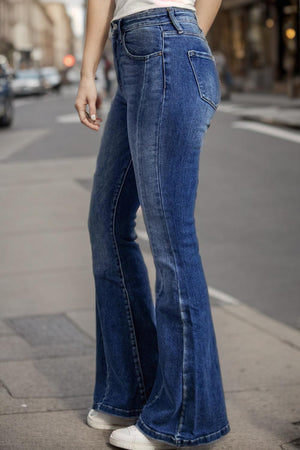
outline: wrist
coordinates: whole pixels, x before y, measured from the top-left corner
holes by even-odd
[[[88,74],[84,73],[80,73],[80,76],[81,80],[95,80],[96,76],[95,78],[95,74],[90,74],[92,73]]]

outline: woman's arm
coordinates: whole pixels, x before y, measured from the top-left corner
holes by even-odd
[[[213,23],[222,2],[222,0],[196,0],[195,4],[196,12],[197,17],[199,26],[202,30],[206,36],[210,28]]]
[[[83,124],[94,130],[99,130],[99,125],[95,122],[102,119],[96,117],[96,106],[97,92],[95,82],[95,74],[103,52],[104,47],[106,43],[108,35],[110,23],[112,19],[115,7],[115,0],[88,0],[86,20],[85,40],[80,74],[81,78],[75,103],[75,107],[78,112],[80,120]],[[89,106],[89,113],[90,117],[87,117],[86,108],[87,103]]]
[[[110,22],[112,19],[115,6],[114,0],[88,0],[88,3],[86,17],[86,31],[81,72],[81,76],[89,78],[90,77],[94,78],[108,35]]]

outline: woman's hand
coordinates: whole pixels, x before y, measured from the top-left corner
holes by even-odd
[[[94,78],[90,77],[82,77],[79,84],[77,96],[74,106],[78,113],[81,123],[94,130],[98,131],[99,129],[101,118],[97,117],[96,106],[97,96],[97,92]],[[90,106],[89,107],[89,112],[86,111],[86,105]]]
[[[87,5],[85,29],[86,29],[83,55],[80,73],[81,78],[75,103],[75,107],[77,111],[81,122],[88,127],[98,132],[100,123],[102,119],[96,116],[96,111],[97,91],[95,83],[95,74],[105,46],[108,36],[110,25],[115,8],[115,0],[87,0]],[[89,112],[86,111],[86,105],[89,105]]]

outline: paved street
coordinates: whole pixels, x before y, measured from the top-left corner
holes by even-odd
[[[79,123],[74,106],[76,90],[67,87],[62,96],[51,95],[40,98],[16,99],[16,116],[12,129],[0,131],[0,348],[0,449],[78,450],[114,448],[107,443],[109,432],[94,431],[85,425],[85,417],[90,406],[93,386],[95,341],[94,324],[94,290],[87,222],[88,206],[93,170],[110,101],[104,101],[102,113],[103,122],[98,133],[88,129]],[[289,109],[289,120],[297,123],[297,105],[283,104],[272,105],[271,115],[267,99],[257,101],[235,93],[231,102],[222,102],[205,137],[200,160],[199,187],[195,214],[201,254],[209,286],[231,428],[231,433],[214,445],[215,449],[293,449],[300,445],[299,376],[300,372],[299,229],[300,129],[296,126],[274,126],[269,118],[284,114],[282,108]],[[155,273],[147,235],[139,209],[137,221],[137,234],[149,272],[151,287],[154,294]]]
[[[300,155],[299,149],[300,137],[300,118],[298,130],[276,127],[249,120],[241,120],[240,115],[267,108],[264,104],[254,105],[250,97],[235,94],[233,102],[222,102],[208,131],[201,156],[198,199],[196,211],[197,228],[208,279],[210,286],[235,297],[272,317],[300,329],[299,284],[299,228],[300,220],[299,199]],[[73,162],[79,169],[78,177],[72,181],[82,195],[86,195],[82,190],[90,190],[95,158],[100,143],[103,123],[98,133],[79,124],[73,102],[76,90],[68,87],[63,97],[47,96],[42,99],[28,98],[16,100],[16,120],[12,131],[1,131],[1,149],[0,160],[3,166],[14,172],[16,166],[22,174],[31,162],[36,169],[32,182],[41,178],[39,166],[43,163],[62,173],[65,164],[72,166]],[[145,250],[150,251],[142,222],[139,230]],[[110,104],[107,100],[103,106],[102,117],[105,118]],[[85,161],[90,169],[85,174],[83,168]],[[10,258],[3,262],[7,272]],[[8,202],[7,209],[12,199],[3,193]],[[14,187],[15,193],[19,198],[18,187]],[[68,196],[63,207],[68,208]],[[49,192],[53,197],[53,191],[50,186]],[[19,216],[14,220],[19,223]],[[40,189],[41,200],[43,195]]]

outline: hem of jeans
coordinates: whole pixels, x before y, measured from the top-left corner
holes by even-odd
[[[138,418],[143,408],[127,410],[108,405],[101,402],[99,403],[93,403],[93,409],[97,411],[101,411],[109,413],[113,415],[121,417],[125,417]]]
[[[202,443],[209,443],[215,441],[219,439],[223,436],[229,433],[231,429],[228,421],[225,426],[224,426],[215,432],[199,436],[193,439],[186,439],[178,437],[177,438],[165,433],[159,432],[146,424],[140,415],[135,425],[140,431],[144,432],[146,436],[155,439],[159,440],[177,447],[190,446],[194,446],[198,445]]]

